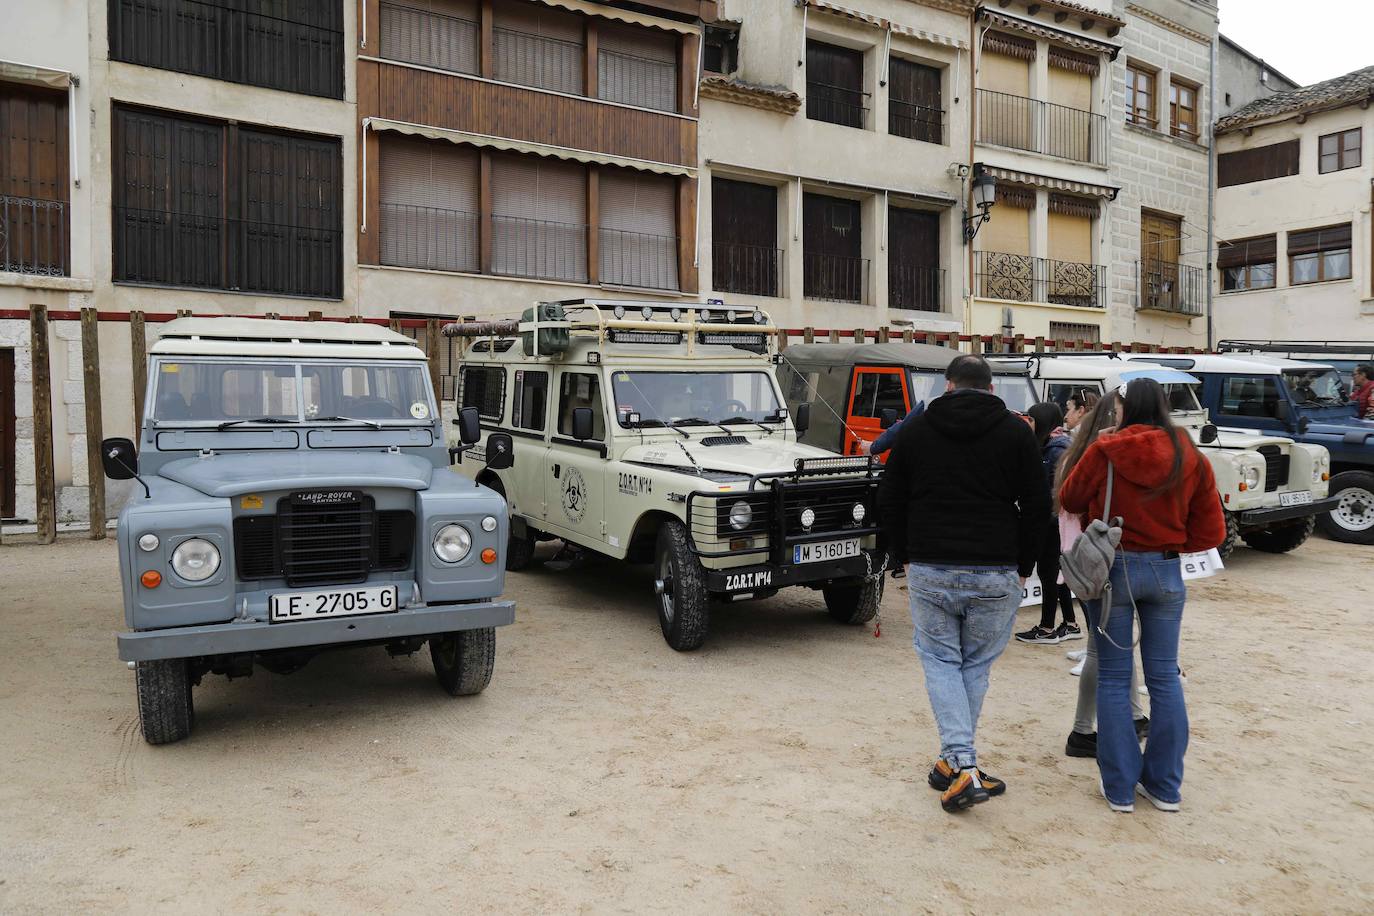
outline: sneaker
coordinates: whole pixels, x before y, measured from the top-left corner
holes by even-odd
[[[1037,625],[1029,630],[1015,634],[1016,639],[1021,642],[1039,644],[1056,644],[1061,640],[1058,630],[1053,630]]]
[[[1133,813],[1134,809],[1134,803],[1129,803],[1124,805],[1113,802],[1107,797],[1103,783],[1099,780],[1099,789],[1103,797],[1112,811],[1120,813]]]
[[[1084,661],[1080,661],[1075,666],[1071,668],[1069,673],[1073,676],[1081,676],[1085,663]]]
[[[1150,722],[1149,718],[1143,716],[1134,720],[1134,726],[1138,741],[1143,741],[1148,739]]]
[[[941,797],[941,805],[946,812],[955,813],[986,801],[990,797],[988,792],[981,784],[976,769],[963,769],[956,775]]]
[[[928,775],[928,783],[932,788],[942,791],[948,789],[953,780],[959,773],[942,758],[937,762]],[[989,797],[996,797],[1007,791],[1005,782],[986,773],[979,768],[977,775],[981,784],[986,791]]]
[[[1096,732],[1087,734],[1071,731],[1066,743],[1065,754],[1070,757],[1083,758],[1096,758],[1097,748],[1097,736]]]
[[[1076,623],[1070,622],[1064,622],[1055,631],[1061,641],[1082,639],[1084,635],[1081,629]]]
[[[1086,656],[1088,650],[1085,649],[1081,650],[1069,650],[1065,653],[1067,658],[1073,661],[1082,661]]]
[[[1161,800],[1151,793],[1141,784],[1136,784],[1136,790],[1137,794],[1149,801],[1157,810],[1168,812],[1178,812],[1181,806],[1179,802],[1169,802]]]

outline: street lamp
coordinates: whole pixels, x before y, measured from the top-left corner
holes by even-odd
[[[965,243],[969,243],[973,240],[982,224],[990,220],[989,211],[995,203],[996,179],[985,172],[980,165],[975,165],[971,191],[973,204],[977,211],[977,215],[969,215],[966,210],[963,223]]]

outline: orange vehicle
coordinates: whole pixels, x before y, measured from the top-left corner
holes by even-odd
[[[923,344],[892,342],[867,344],[802,344],[785,349],[778,367],[780,385],[794,417],[801,404],[809,403],[810,425],[800,441],[846,455],[863,455],[883,431],[903,419],[918,402],[928,403],[945,392],[945,368],[960,353],[948,348]],[[1023,413],[1036,399],[1025,368],[994,364],[994,391],[1012,410]]]

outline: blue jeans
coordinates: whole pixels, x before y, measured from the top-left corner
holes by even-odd
[[[1161,553],[1119,551],[1111,571],[1113,606],[1106,632],[1119,646],[1130,647],[1133,637],[1132,595],[1140,620],[1140,649],[1144,678],[1150,699],[1150,731],[1143,755],[1134,730],[1131,705],[1132,654],[1098,635],[1098,735],[1097,758],[1106,795],[1115,804],[1133,803],[1136,783],[1164,802],[1179,802],[1189,730],[1187,715],[1179,674],[1178,655],[1182,614],[1186,596],[1179,561]],[[1101,600],[1084,602],[1095,632],[1101,621]]]
[[[957,769],[977,766],[975,732],[989,680],[990,667],[1003,651],[1011,635],[1023,592],[1015,569],[940,567],[912,563],[907,566],[910,607],[914,626],[914,643],[924,670],[926,686],[940,736],[942,758]]]

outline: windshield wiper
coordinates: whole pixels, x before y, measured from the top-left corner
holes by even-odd
[[[664,428],[669,429],[686,438],[691,438],[687,433],[679,429],[674,428],[672,424],[659,418],[650,418],[646,419],[642,419],[636,423],[630,424],[628,428],[642,430],[648,428]]]
[[[673,420],[666,424],[668,427],[673,429],[686,438],[690,438],[689,434],[678,427],[689,424],[698,425],[716,425],[706,418],[696,417],[685,417]]]
[[[349,422],[365,424],[375,429],[382,429],[381,424],[373,420],[335,415],[334,416],[318,417],[310,418],[315,422]]]
[[[225,421],[218,424],[216,430],[224,430],[234,426],[251,423],[262,424],[288,424],[293,422],[292,420],[275,417],[262,417],[250,419],[240,419]]]
[[[757,421],[744,417],[730,417],[721,421],[716,425],[724,427],[730,425],[745,424],[756,425],[768,435],[772,435],[775,430],[761,421]]]

